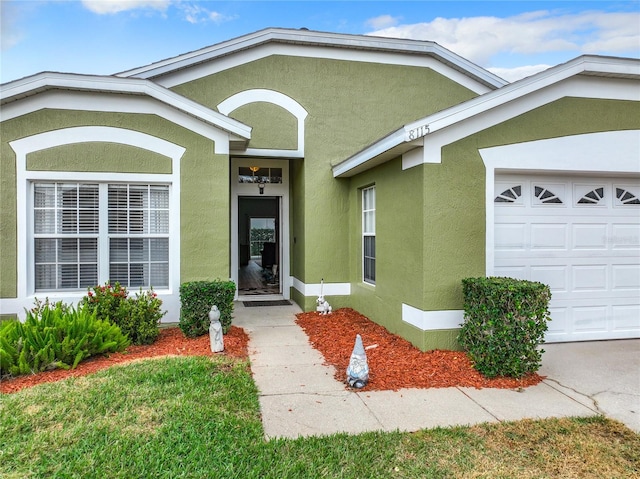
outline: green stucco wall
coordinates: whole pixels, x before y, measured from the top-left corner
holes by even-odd
[[[2,260],[0,271],[0,298],[14,298],[17,293],[17,263],[16,252],[17,230],[16,175],[15,154],[9,145],[11,141],[47,131],[87,125],[110,126],[137,131],[158,137],[187,149],[180,161],[181,205],[181,259],[180,282],[229,277],[229,155],[215,155],[213,141],[156,115],[50,110],[40,110],[2,123],[2,140],[0,146],[0,203],[0,256]],[[171,173],[170,158],[143,149],[107,142],[89,142],[52,148],[29,154],[26,162],[31,169],[48,171],[86,171],[128,173]]]
[[[80,144],[63,145],[53,148],[33,152],[27,156],[27,170],[36,171],[62,171],[140,173],[156,173],[171,174],[171,159],[157,153],[132,146],[108,142],[87,142]]]
[[[560,136],[623,129],[640,129],[640,102],[565,98],[460,140],[443,148],[441,164],[425,164],[401,172],[399,158],[350,179],[351,230],[354,234],[350,239],[352,295],[348,298],[332,297],[331,304],[343,304],[353,307],[393,332],[400,334],[423,350],[457,348],[457,330],[423,331],[401,321],[401,308],[404,303],[424,311],[461,310],[463,304],[461,281],[464,277],[484,276],[486,259],[485,170],[478,149]],[[377,283],[374,288],[363,284],[361,278],[361,230],[359,189],[375,182],[376,187],[376,242]],[[412,267],[411,259],[415,257],[416,261]]]
[[[473,92],[427,68],[298,57],[272,56],[174,87],[175,91],[212,108],[239,92],[258,88],[273,90],[293,98],[308,112],[305,124],[305,159],[291,164],[292,204],[292,275],[305,283],[316,284],[323,278],[327,282],[347,282],[351,276],[349,249],[342,246],[350,243],[350,195],[349,182],[334,180],[331,167],[403,124],[476,96]],[[252,126],[256,124],[275,139],[272,149],[281,143],[282,133],[279,123],[264,124],[261,107],[243,107],[237,118]]]
[[[267,148],[272,149],[295,150],[298,148],[297,142],[298,128],[298,123],[296,118],[290,113],[278,105],[264,102],[255,102],[241,107],[230,113],[229,116],[252,127],[251,138],[247,148]]]

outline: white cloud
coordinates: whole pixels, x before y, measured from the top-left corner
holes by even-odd
[[[513,82],[540,72],[545,70],[551,67],[552,65],[540,64],[538,65],[529,65],[512,68],[491,67],[486,69],[509,82]]]
[[[207,2],[176,0],[81,0],[84,7],[97,14],[114,14],[127,11],[146,9],[154,9],[165,13],[170,6],[174,6],[183,16],[186,21],[193,24],[209,22],[220,23],[234,19],[236,17],[226,16],[220,13],[209,9],[204,6]]]
[[[399,25],[375,30],[368,34],[378,36],[427,40],[434,41],[467,59],[486,67],[492,65],[492,61],[500,54],[532,56],[545,53],[558,52],[567,52],[575,56],[583,53],[638,56],[640,49],[640,16],[639,12],[611,13],[599,11],[588,11],[575,14],[560,14],[555,11],[535,11],[504,18],[490,16],[463,18],[437,18],[430,22]],[[533,70],[536,66],[520,67]],[[503,75],[510,76],[503,69]]]
[[[17,17],[19,16],[19,12],[15,4],[7,2],[0,2],[0,42],[1,50],[4,51],[9,49],[21,41],[23,34],[19,29],[17,25]]]
[[[84,7],[93,12],[99,14],[113,14],[125,11],[150,8],[162,11],[166,10],[170,4],[170,0],[81,0]]]
[[[192,24],[208,22],[213,22],[219,24],[237,17],[226,16],[218,12],[207,9],[199,4],[187,2],[177,2],[176,5],[183,13],[185,17],[185,20]]]
[[[401,17],[394,17],[390,15],[383,15],[373,18],[369,19],[364,23],[368,26],[375,29],[381,29],[386,28],[397,25]]]

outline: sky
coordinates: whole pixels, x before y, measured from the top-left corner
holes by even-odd
[[[514,81],[584,54],[640,58],[640,1],[512,1],[436,1],[424,0],[402,1],[270,1],[150,0],[0,0],[0,84],[45,71],[110,75],[192,51],[269,27],[299,28],[336,33],[372,35],[433,41],[509,81]]]

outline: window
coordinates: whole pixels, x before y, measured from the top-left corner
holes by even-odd
[[[245,167],[241,166],[238,170],[238,183],[246,183],[281,184],[283,181],[282,177],[283,175],[282,168],[263,167],[253,166]]]
[[[375,284],[375,193],[375,186],[373,186],[362,190],[362,222],[363,244],[363,281],[371,284]]]
[[[35,291],[79,290],[108,281],[119,282],[126,287],[169,287],[169,187],[165,185],[54,183],[34,183],[34,243]]]
[[[92,284],[97,284],[98,276],[98,233],[99,229],[98,192],[98,184],[79,184],[45,183],[34,185],[34,231],[35,284],[36,290],[80,289]]]

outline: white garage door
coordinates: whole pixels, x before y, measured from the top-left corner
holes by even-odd
[[[640,337],[640,181],[636,179],[583,177],[505,175],[496,177],[494,208],[495,218],[495,275],[543,282],[551,287],[552,295],[550,309],[552,318],[546,337],[546,342],[553,342]]]

